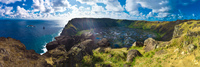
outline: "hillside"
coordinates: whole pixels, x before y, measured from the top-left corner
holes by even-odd
[[[6,66],[9,62],[11,65],[15,64],[18,66],[26,67],[26,65],[30,65],[30,67],[38,66],[43,67],[89,67],[87,66],[94,67],[128,67],[132,66],[141,67],[147,66],[154,67],[167,67],[171,66],[174,67],[193,66],[191,67],[199,66],[200,55],[197,53],[200,51],[199,47],[200,41],[199,33],[200,29],[200,20],[189,20],[165,21],[161,22],[157,21],[124,20],[104,18],[76,18],[71,20],[70,20],[63,30],[60,36],[55,37],[55,41],[48,43],[46,47],[48,51],[44,55],[40,55],[31,50],[25,50],[25,46],[18,41],[11,38],[0,38],[0,46],[2,49],[0,54],[4,60],[0,61],[0,66]],[[98,31],[103,28],[107,29],[112,27],[120,27],[143,30],[152,32],[156,34],[157,38],[149,38],[142,41],[137,41],[133,43],[131,47],[125,47],[117,48],[111,47],[112,43],[106,37],[99,40],[97,40],[95,31]],[[24,47],[22,48],[14,47],[4,44],[17,45]],[[25,57],[23,60],[19,57]],[[10,50],[16,48],[18,50]],[[10,54],[2,54],[6,52]],[[18,61],[11,61],[16,60]]]

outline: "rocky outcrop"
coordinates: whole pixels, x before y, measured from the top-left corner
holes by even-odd
[[[87,55],[92,55],[93,54],[92,50],[98,47],[96,46],[98,45],[95,45],[93,40],[89,39],[87,40],[86,40],[82,42],[77,45],[73,46],[70,51],[69,51],[67,56],[69,57],[67,60],[67,66],[71,67],[75,67],[77,65],[81,65],[81,62],[84,56]]]
[[[145,49],[144,47],[145,52],[149,52],[148,51],[156,49],[156,48],[158,44],[158,42],[152,38],[149,38],[145,40],[144,43]]]
[[[42,56],[38,54],[33,50],[26,50],[26,48],[24,44],[23,44],[18,40],[16,40],[12,38],[8,38],[0,37],[0,67],[14,67],[12,66],[19,67],[51,67],[51,65],[47,64],[48,63],[44,60],[45,58],[45,56]]]
[[[192,44],[190,44],[187,49],[189,51],[187,52],[192,52],[193,50],[197,48],[198,47]]]
[[[126,61],[128,62],[132,62],[134,58],[138,56],[142,56],[142,54],[137,50],[130,50],[129,52],[128,50],[127,59]]]
[[[85,33],[80,36],[74,36],[76,35],[70,36],[64,35],[56,37],[55,36],[55,41],[53,41],[49,43],[48,43],[46,47],[48,51],[54,49],[60,45],[65,45],[66,50],[69,51],[71,48],[72,47],[77,44],[88,39],[90,39],[94,40],[94,37],[92,33],[87,33],[89,32]]]
[[[173,34],[173,37],[176,38],[181,36],[183,32],[182,31],[184,30],[179,28],[182,27],[178,25],[176,26],[175,26]]]
[[[105,38],[104,38],[98,42],[97,45],[100,47],[109,47],[110,45],[109,41]]]
[[[141,42],[137,41],[133,43],[132,46],[137,47],[141,47],[145,45]]]
[[[78,31],[90,29],[105,27],[114,27],[119,26],[117,27],[121,26],[125,27],[129,25],[133,22],[135,21],[125,20],[123,20],[119,22],[117,21],[119,20],[107,18],[75,18],[71,20],[70,20],[63,30],[61,34],[62,35],[75,35]]]

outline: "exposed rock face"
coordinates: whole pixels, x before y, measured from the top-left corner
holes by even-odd
[[[48,67],[52,65],[48,65],[46,61],[44,60],[45,58],[45,56],[42,56],[38,54],[33,50],[26,50],[25,44],[24,46],[20,41],[19,41],[12,38],[8,38],[0,37],[0,67],[11,67],[15,66],[16,67]]]
[[[92,33],[88,32],[84,33],[80,36],[70,36],[66,35],[66,36],[63,35],[55,38],[56,40],[52,42],[49,43],[47,47],[49,49],[50,49],[47,53],[44,54],[44,55],[53,59],[52,61],[54,62],[53,65],[60,66],[75,67],[76,65],[80,65],[82,60],[85,55],[93,55],[92,50],[97,48],[98,47],[97,43],[94,42],[94,37]],[[51,46],[54,45],[58,47],[53,47]],[[53,49],[51,49],[52,47]]]
[[[176,25],[174,29],[173,36],[175,38],[180,37],[181,36],[183,32],[182,33],[183,30],[179,28],[182,26]]]
[[[54,49],[59,46],[58,42],[57,41],[53,41],[49,43],[46,45],[46,47],[48,51]]]
[[[141,47],[145,45],[141,42],[137,41],[133,43],[132,46],[139,47]]]
[[[60,45],[65,45],[66,50],[69,51],[71,48],[72,47],[77,44],[83,41],[88,39],[92,39],[93,41],[94,37],[92,33],[85,33],[80,36],[66,36],[68,35],[63,36],[65,35],[61,36],[55,37],[56,40],[49,43],[48,43],[46,47],[48,51],[54,49]]]
[[[109,41],[105,38],[104,38],[98,42],[97,45],[100,47],[109,47],[110,45]]]
[[[89,39],[87,40],[86,40],[77,45],[73,46],[69,52],[68,51],[68,56],[69,58],[67,60],[67,66],[71,67],[75,67],[76,65],[80,65],[82,60],[85,55],[92,55],[93,54],[92,50],[98,47],[96,46],[98,45],[95,45],[93,40]]]
[[[156,49],[156,48],[158,44],[158,42],[152,38],[149,38],[145,40],[144,43],[145,49],[144,47],[145,52],[149,52],[148,51]]]
[[[128,50],[127,59],[126,61],[128,62],[132,62],[134,58],[138,56],[142,56],[140,52],[137,50],[130,50],[129,52]]]

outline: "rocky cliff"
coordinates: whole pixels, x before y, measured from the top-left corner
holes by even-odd
[[[46,47],[48,51],[44,55],[40,55],[34,52],[34,50],[26,50],[25,46],[19,41],[11,38],[6,38],[0,37],[0,67],[14,67],[12,66],[19,67],[37,67],[35,66],[44,67],[101,67],[119,67],[142,66],[140,67],[147,66],[159,67],[165,66],[163,67],[176,66],[199,66],[200,54],[198,54],[199,50],[200,39],[199,34],[200,29],[199,20],[179,20],[170,22],[168,21],[159,22],[157,21],[140,21],[120,20],[104,18],[97,19],[93,18],[77,18],[70,20],[63,30],[60,36],[55,37],[55,41],[48,43]],[[91,31],[87,31],[80,33],[80,31],[91,29],[98,29],[104,27],[121,27],[134,28],[138,29],[147,30],[157,33],[160,37],[156,39],[150,38],[147,39],[143,42],[135,42],[132,47],[128,48],[111,48],[109,40],[105,38],[100,40],[96,40],[94,35]]]

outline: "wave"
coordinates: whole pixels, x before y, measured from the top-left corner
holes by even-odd
[[[44,52],[39,54],[42,55],[48,51],[46,48],[47,43],[46,41],[42,49],[43,51]],[[62,29],[55,35],[56,36],[52,35],[53,37],[51,41],[50,42],[55,40],[54,37],[59,36],[60,36],[61,32],[62,34]]]

